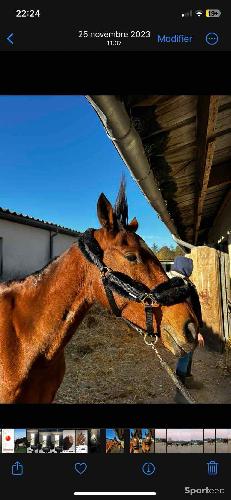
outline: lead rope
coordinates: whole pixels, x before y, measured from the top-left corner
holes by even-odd
[[[152,341],[148,342],[147,337],[148,339],[148,335],[145,335],[145,334],[142,329],[141,329],[128,320],[124,318],[117,318],[119,319],[123,319],[129,326],[138,331],[139,334],[143,336],[144,341],[146,345],[150,346],[154,351],[161,365],[165,370],[169,376],[172,380],[175,386],[177,387],[189,404],[197,404],[197,402],[194,398],[184,386],[175,374],[172,369],[168,364],[162,357],[158,351],[155,345],[158,339],[158,337],[156,337],[154,341]]]
[[[196,404],[197,402],[187,390],[175,374],[172,369],[162,357],[159,353],[157,349],[153,343],[151,346],[159,360],[162,367],[165,369],[169,376],[171,378],[175,385],[180,391],[189,404]]]

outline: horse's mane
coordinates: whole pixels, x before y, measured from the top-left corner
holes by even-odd
[[[126,227],[128,223],[128,206],[126,192],[126,186],[125,177],[123,174],[119,190],[116,201],[114,207],[114,212],[116,216],[116,218],[119,224],[126,228]]]

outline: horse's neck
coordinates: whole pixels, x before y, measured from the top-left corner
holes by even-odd
[[[55,261],[50,264],[46,269],[36,276],[32,276],[26,281],[24,285],[30,307],[33,332],[33,340],[38,343],[40,351],[43,350],[47,359],[51,359],[57,351],[67,343],[86,313],[91,304],[87,286],[87,276],[89,268],[89,264],[83,256],[77,246],[73,245],[70,249],[63,254]]]

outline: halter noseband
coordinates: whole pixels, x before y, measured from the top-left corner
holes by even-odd
[[[78,238],[77,243],[81,251],[90,263],[96,265],[100,272],[102,281],[112,312],[118,317],[122,317],[119,309],[114,298],[113,292],[118,294],[130,300],[144,304],[146,319],[146,332],[129,320],[122,318],[127,323],[145,336],[145,340],[146,344],[156,342],[159,335],[153,329],[153,307],[168,306],[184,301],[190,294],[189,288],[182,278],[172,278],[151,290],[145,285],[140,282],[134,280],[126,274],[112,270],[103,263],[103,251],[96,240],[93,235],[94,229],[89,228]],[[146,338],[148,336],[149,342]]]

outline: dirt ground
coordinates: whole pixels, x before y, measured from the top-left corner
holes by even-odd
[[[55,403],[98,403],[126,403],[130,404],[147,403],[157,404],[164,403],[174,403],[175,389],[172,381],[160,365],[153,350],[144,343],[142,336],[128,327],[121,319],[117,319],[108,312],[95,305],[86,316],[66,348],[66,371],[64,379],[56,396]],[[225,366],[226,355],[204,349],[197,348],[193,360],[193,376],[204,383],[200,390],[191,390],[198,403],[231,403],[231,350],[229,356],[229,365],[228,370]],[[157,345],[160,353],[175,371],[176,358],[159,343]]]

